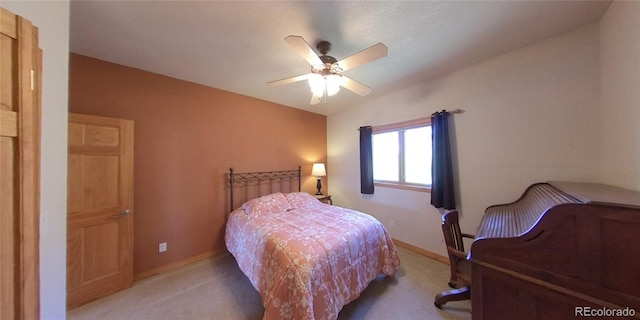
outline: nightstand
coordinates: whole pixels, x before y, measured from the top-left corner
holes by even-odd
[[[314,195],[320,202],[324,202],[323,203],[332,205],[333,204],[332,202],[331,195]]]

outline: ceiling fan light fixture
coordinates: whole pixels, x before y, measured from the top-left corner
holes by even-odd
[[[332,96],[339,92],[340,88],[342,84],[342,76],[337,74],[322,75],[320,74],[314,73],[309,76],[308,80],[312,93],[316,96],[322,97],[326,91],[327,96]]]
[[[340,75],[335,74],[331,74],[325,77],[326,81],[326,85],[327,93],[328,96],[332,96],[338,92],[342,83],[342,76]]]
[[[324,76],[321,75],[316,73],[312,73],[309,77],[308,81],[312,92],[315,96],[319,96],[317,97],[323,96],[324,92],[326,86]]]

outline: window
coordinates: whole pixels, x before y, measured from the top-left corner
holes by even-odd
[[[411,121],[389,125],[374,127],[372,137],[373,159],[373,171],[374,183],[378,185],[423,190],[427,190],[431,184],[431,133],[430,118]]]

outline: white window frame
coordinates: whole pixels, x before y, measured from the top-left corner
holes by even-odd
[[[404,182],[404,149],[403,134],[401,134],[399,138],[401,142],[399,146],[400,150],[399,163],[399,181],[392,181],[374,180],[374,185],[376,186],[403,189],[425,192],[431,192],[431,185],[408,183]],[[415,128],[431,126],[431,117],[417,119],[403,122],[372,127],[372,135],[389,132],[397,132]],[[375,163],[375,158],[373,160]]]

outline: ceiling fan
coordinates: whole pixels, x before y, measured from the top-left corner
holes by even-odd
[[[320,102],[323,96],[331,96],[338,92],[341,86],[358,94],[364,96],[372,92],[370,88],[342,74],[345,71],[355,67],[387,56],[388,49],[384,44],[380,43],[374,45],[339,61],[333,57],[326,54],[331,50],[331,43],[327,41],[320,41],[316,47],[321,55],[318,55],[301,36],[291,35],[284,39],[295,51],[311,64],[311,72],[307,74],[296,76],[274,81],[268,82],[267,86],[275,86],[282,85],[304,80],[308,80],[311,87],[312,95],[310,104],[316,104]]]

